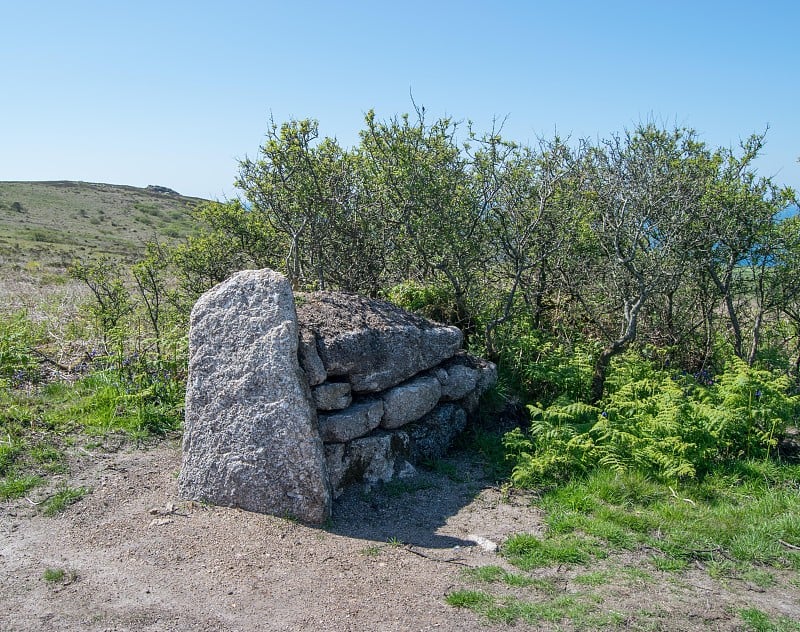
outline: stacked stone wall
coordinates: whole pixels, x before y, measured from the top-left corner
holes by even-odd
[[[413,476],[415,463],[442,456],[476,410],[480,396],[496,381],[495,365],[461,351],[462,333],[456,328],[438,324],[381,301],[346,293],[320,292],[293,295],[286,279],[272,270],[242,271],[202,296],[192,311],[190,330],[190,361],[180,488],[185,497],[267,513],[289,514],[310,522],[323,522],[330,513],[331,501],[349,484],[386,482],[396,476]]]

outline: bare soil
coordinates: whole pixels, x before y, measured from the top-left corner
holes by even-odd
[[[508,624],[491,622],[467,609],[450,607],[444,597],[458,589],[504,591],[530,601],[544,597],[530,588],[516,589],[476,583],[465,575],[465,568],[497,564],[515,571],[485,541],[500,543],[516,532],[541,532],[541,517],[526,495],[505,493],[486,478],[474,454],[460,453],[447,460],[446,472],[421,471],[417,479],[377,489],[351,488],[335,504],[333,520],[322,529],[281,518],[185,502],[177,496],[176,474],[180,465],[180,446],[175,438],[145,450],[126,449],[86,454],[73,467],[69,485],[91,487],[91,493],[56,518],[43,517],[36,497],[0,505],[0,630],[195,630],[199,631],[322,630],[508,630]],[[750,606],[774,615],[800,619],[800,590],[758,587],[744,581],[716,581],[702,568],[678,574],[655,571],[646,561],[650,553],[611,557],[592,568],[549,568],[531,575],[551,579],[563,594],[587,595],[587,586],[575,578],[594,570],[615,567],[608,585],[591,587],[589,598],[598,613],[619,612],[618,628],[660,630],[745,630],[737,611]],[[526,629],[571,629],[592,625],[565,620]],[[65,569],[64,580],[49,583],[42,577],[46,569]],[[778,587],[798,580],[781,575]],[[648,567],[647,573],[623,572]]]

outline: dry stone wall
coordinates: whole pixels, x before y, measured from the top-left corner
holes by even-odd
[[[190,361],[180,490],[185,497],[279,515],[289,514],[308,522],[322,522],[329,516],[331,502],[349,483],[373,483],[414,475],[414,464],[441,456],[464,428],[482,393],[496,381],[495,365],[461,351],[462,333],[456,328],[435,323],[382,301],[339,292],[299,293],[293,296],[287,280],[271,270],[240,272],[202,296],[191,313]]]

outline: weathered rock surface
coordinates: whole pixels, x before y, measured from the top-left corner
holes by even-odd
[[[403,428],[404,432],[408,434],[412,460],[417,461],[436,459],[444,455],[453,441],[465,429],[467,419],[466,412],[461,406],[451,403],[445,403],[439,405],[431,412],[420,420]]]
[[[313,386],[321,384],[327,379],[327,374],[321,359],[318,354],[316,346],[316,339],[312,332],[300,330],[300,334],[298,353],[300,364],[306,375],[309,385]]]
[[[418,420],[433,409],[441,398],[441,386],[438,380],[432,376],[421,376],[408,381],[390,389],[382,394],[384,405],[384,414],[380,425],[387,429],[398,428],[412,421]]]
[[[324,443],[340,443],[349,441],[365,435],[378,426],[384,413],[384,403],[379,399],[359,402],[342,411],[328,415],[319,415],[318,422],[319,433]]]
[[[316,426],[316,414],[306,380],[298,362],[298,335],[293,297],[289,283],[279,274],[268,270],[240,272],[203,295],[191,311],[189,381],[187,386],[183,460],[179,482],[181,494],[186,498],[267,513],[293,515],[302,521],[322,523],[330,515],[331,497],[326,471],[323,444]]]
[[[316,339],[316,347],[327,374],[331,376],[348,376],[354,392],[359,393],[381,391],[396,385],[420,372],[433,367],[455,354],[462,342],[462,334],[457,328],[441,325],[405,311],[387,302],[351,294],[332,292],[317,292],[299,295],[297,312],[301,331],[312,332]]]
[[[374,434],[354,440],[346,444],[326,444],[325,449],[328,473],[334,497],[338,497],[347,484],[358,482],[370,484],[390,481],[397,472],[407,470],[405,457],[410,453],[409,436],[402,431],[392,432],[379,431]]]
[[[452,363],[448,363],[448,365],[440,367],[436,371],[436,376],[441,384],[442,399],[446,401],[451,401],[463,398],[476,388],[480,376],[478,370],[464,364]]]
[[[340,410],[348,407],[352,402],[351,388],[348,382],[329,382],[320,385],[312,389],[312,394],[316,408],[323,411]]]

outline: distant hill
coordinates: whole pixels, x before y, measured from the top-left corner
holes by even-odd
[[[61,271],[75,258],[98,254],[107,254],[125,259],[132,258],[142,252],[147,241],[180,239],[191,232],[190,212],[204,200],[179,195],[167,187],[152,185],[145,189],[128,186],[66,181],[48,182],[0,182],[0,267],[8,269],[22,266],[48,268],[54,272]]]

